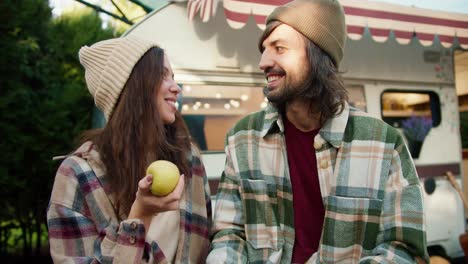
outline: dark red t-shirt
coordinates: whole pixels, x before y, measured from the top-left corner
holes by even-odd
[[[291,122],[285,118],[285,135],[289,168],[292,185],[294,216],[295,240],[293,250],[292,263],[304,263],[318,250],[324,217],[324,208],[320,190],[317,168],[317,163],[313,144],[314,138],[318,133],[319,129],[306,132],[299,131]]]

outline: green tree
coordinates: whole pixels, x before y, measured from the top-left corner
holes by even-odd
[[[0,4],[0,70],[0,129],[1,136],[0,147],[0,184],[2,188],[0,195],[0,254],[20,253],[24,256],[39,255],[47,238],[45,230],[45,214],[55,173],[60,162],[52,161],[53,156],[69,153],[75,146],[74,141],[80,132],[90,127],[93,102],[86,88],[83,69],[78,60],[77,52],[81,46],[118,35],[113,29],[104,29],[97,13],[92,12],[64,15],[54,20],[51,16],[51,11],[46,0],[2,0]],[[12,252],[11,245],[17,245],[22,252]]]
[[[154,8],[159,6],[168,2],[168,0],[149,1],[129,0],[103,0],[97,1],[79,0],[75,0],[75,1],[95,10],[96,11],[107,15],[112,17],[113,21],[114,27],[121,28],[127,28],[140,20],[147,14],[151,12]]]

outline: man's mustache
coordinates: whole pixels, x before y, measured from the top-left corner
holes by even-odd
[[[270,74],[272,74],[285,75],[286,73],[283,69],[273,68],[268,68],[264,70],[265,75]]]

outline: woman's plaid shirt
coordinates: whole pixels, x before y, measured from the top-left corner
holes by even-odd
[[[141,263],[148,259],[153,263],[167,263],[164,254],[155,241],[145,241],[145,231],[143,223],[137,219],[128,219],[120,221],[113,205],[112,195],[106,183],[105,173],[98,153],[89,141],[63,161],[57,172],[47,214],[51,255],[55,263]],[[191,174],[185,176],[185,189],[183,197],[180,203],[180,231],[169,239],[178,239],[178,244],[174,263],[197,263],[204,262],[209,248],[209,240],[211,224],[211,205],[209,188],[202,163],[198,151],[194,148],[190,156],[191,162]],[[165,228],[162,226],[151,226],[151,228]]]
[[[425,227],[423,217],[423,203],[421,190],[415,167],[401,135],[396,129],[365,113],[346,106],[341,114],[327,121],[307,148],[315,147],[320,186],[326,213],[319,249],[307,263],[414,263],[416,258],[427,260]],[[276,109],[270,105],[264,110],[251,114],[238,122],[226,137],[226,167],[221,179],[216,200],[214,231],[215,233],[207,263],[290,263],[295,235],[294,225],[293,200],[282,121]]]

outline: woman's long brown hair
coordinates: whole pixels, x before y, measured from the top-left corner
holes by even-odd
[[[182,174],[189,175],[189,167],[187,155],[190,150],[190,139],[188,130],[180,114],[177,111],[175,122],[169,125],[164,125],[158,111],[155,99],[164,77],[164,51],[157,46],[147,51],[135,66],[105,127],[101,129],[88,131],[83,134],[82,141],[91,141],[96,145],[106,169],[106,180],[110,186],[119,214],[128,215],[135,198],[139,180],[145,176],[147,166],[153,161],[162,159],[171,161],[177,165]]]

